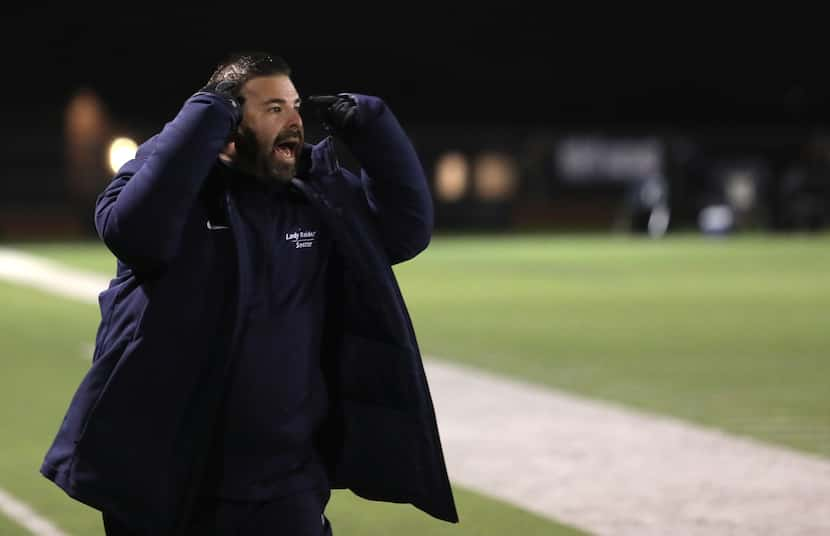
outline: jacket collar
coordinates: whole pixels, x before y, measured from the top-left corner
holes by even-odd
[[[334,139],[330,136],[328,136],[314,145],[306,143],[301,151],[297,171],[297,178],[306,180],[335,173],[341,168],[337,158],[334,145]]]

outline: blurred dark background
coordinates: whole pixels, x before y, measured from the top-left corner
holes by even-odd
[[[747,229],[775,231],[820,230],[830,224],[830,87],[821,17],[762,9],[703,12],[675,5],[661,10],[587,6],[581,14],[550,6],[531,10],[518,4],[485,7],[415,4],[289,6],[226,4],[122,4],[95,8],[49,3],[30,8],[13,5],[3,17],[4,103],[0,173],[0,239],[91,235],[94,199],[113,174],[106,161],[111,140],[124,136],[141,143],[174,117],[182,103],[206,81],[216,63],[231,50],[264,49],[283,56],[292,66],[300,94],[352,91],[382,96],[405,125],[422,157],[435,196],[438,230],[613,230],[661,236],[675,228],[722,234]],[[307,137],[313,141],[321,135],[317,124],[307,118]]]

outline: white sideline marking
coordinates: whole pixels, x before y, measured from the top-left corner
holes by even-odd
[[[9,518],[36,536],[68,536],[50,522],[37,514],[26,504],[16,499],[7,492],[0,488],[0,512],[2,512]]]
[[[645,414],[614,404],[597,401],[510,379],[430,357],[425,362],[451,481],[557,521],[561,521],[597,535],[621,536],[800,535],[830,535],[830,461],[670,418]],[[14,273],[7,278],[97,304],[97,294],[109,284],[106,278],[72,270],[24,254],[0,249],[0,275],[16,271],[3,266],[29,267],[26,278]]]
[[[0,247],[0,278],[13,282],[73,299],[97,304],[98,294],[107,288],[109,284],[109,278],[70,268],[63,265],[28,254]]]
[[[449,473],[453,482],[598,535],[666,536],[755,535],[830,535],[830,461],[698,426],[672,418],[642,414],[623,407],[544,388],[431,358],[425,364],[433,396]]]

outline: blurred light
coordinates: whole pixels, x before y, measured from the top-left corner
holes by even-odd
[[[475,186],[477,194],[481,199],[491,201],[506,199],[515,193],[518,181],[518,171],[515,161],[507,155],[499,153],[484,153],[477,158],[474,167]]]
[[[648,222],[648,233],[653,238],[658,238],[663,236],[667,231],[670,219],[670,214],[668,208],[665,206],[657,206],[651,213]]]
[[[719,234],[724,233],[730,230],[734,223],[734,217],[732,209],[727,205],[712,205],[706,207],[700,212],[698,220],[699,227],[704,233],[711,234]]]
[[[106,113],[100,100],[94,92],[88,89],[84,89],[77,92],[68,103],[65,116],[67,137],[70,141],[81,145],[90,143],[90,139],[99,138],[106,128]]]
[[[108,173],[105,167],[105,156],[109,139],[110,122],[103,103],[96,93],[90,89],[80,89],[72,96],[67,104],[64,117],[64,131],[66,178],[68,189],[75,201],[87,202],[97,196]]]
[[[731,205],[739,211],[744,212],[751,209],[755,203],[756,199],[756,180],[752,173],[743,171],[732,172],[727,179],[725,189],[727,197]]]
[[[127,162],[135,157],[137,150],[137,146],[136,142],[129,138],[119,137],[112,141],[109,148],[109,163],[111,170],[115,173]]]
[[[443,201],[448,202],[458,201],[466,192],[468,188],[469,178],[469,166],[464,155],[458,152],[448,152],[439,159],[436,165],[435,185],[438,197]]]

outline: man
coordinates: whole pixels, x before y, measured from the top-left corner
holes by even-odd
[[[243,53],[220,64],[206,86],[187,100],[177,116],[139,149],[135,159],[124,165],[96,202],[96,229],[118,260],[117,275],[100,297],[101,317],[92,366],[77,391],[40,471],[74,498],[102,511],[107,534],[252,534],[319,535],[332,533],[324,512],[331,488],[349,489],[367,499],[411,504],[439,519],[458,522],[426,378],[414,332],[391,266],[414,257],[428,245],[433,227],[432,205],[422,168],[413,147],[389,108],[379,98],[354,94],[312,97],[328,130],[343,141],[361,165],[360,177],[337,165],[331,135],[316,145],[305,144],[299,97],[284,59],[263,53]]]

